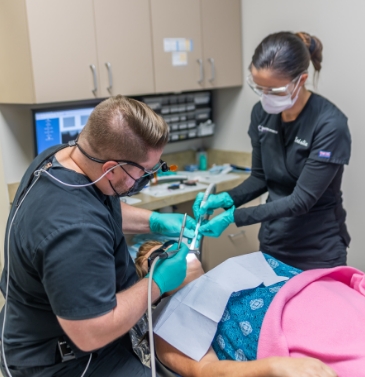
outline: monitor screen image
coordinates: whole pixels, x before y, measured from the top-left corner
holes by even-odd
[[[37,155],[46,149],[54,145],[66,143],[71,140],[76,139],[83,128],[86,124],[89,117],[94,108],[93,106],[91,107],[57,110],[33,110],[35,131],[36,155]]]

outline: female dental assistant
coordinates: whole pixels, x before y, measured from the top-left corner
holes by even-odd
[[[317,75],[321,69],[322,47],[320,40],[305,33],[279,32],[266,37],[255,50],[250,67],[250,74],[247,79],[249,85],[261,99],[252,110],[249,132],[252,146],[252,174],[248,179],[232,190],[211,196],[201,208],[202,194],[198,195],[193,207],[195,217],[220,207],[227,210],[200,227],[200,235],[218,237],[229,224],[235,222],[238,227],[262,222],[259,234],[260,250],[284,262],[301,269],[324,268],[345,265],[350,238],[345,225],[346,213],[342,205],[341,182],[345,164],[350,162],[351,140],[346,117],[337,107],[325,98],[306,89],[307,71],[311,60]],[[237,208],[268,191],[269,195],[266,204],[247,208]]]

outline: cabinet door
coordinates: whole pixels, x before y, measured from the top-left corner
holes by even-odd
[[[187,90],[195,90],[203,88],[203,83],[201,69],[197,59],[202,60],[200,8],[200,2],[196,0],[151,0],[152,26],[154,57],[154,63],[156,90],[158,92],[173,92]]]
[[[202,263],[204,271],[208,271],[215,267],[227,259],[236,256],[258,251],[259,247],[258,235],[260,224],[256,224],[244,227],[237,227],[234,223],[229,225],[219,238],[204,237],[202,247]],[[260,204],[260,199],[256,199],[243,206],[251,206]],[[224,210],[220,209],[215,211],[213,216],[220,214]]]
[[[119,94],[130,95],[154,93],[153,62],[152,47],[151,26],[149,4],[149,0],[94,0],[97,47],[99,65],[100,81],[100,93],[102,97]]]
[[[97,61],[94,22],[93,5],[90,0],[26,0],[30,41],[36,102],[48,102],[80,100],[93,98],[94,81],[90,65],[97,67]]]
[[[242,42],[241,19],[241,0],[201,0],[202,10],[202,20],[203,50],[205,74],[205,88],[215,88],[242,85]]]

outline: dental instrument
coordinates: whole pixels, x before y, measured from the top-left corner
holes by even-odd
[[[189,249],[193,252],[198,254],[199,255],[200,254],[199,250],[198,239],[199,231],[201,224],[205,217],[205,215],[200,215],[197,224],[195,231],[194,236],[190,245],[189,244]],[[214,194],[216,191],[216,185],[213,183],[211,183],[206,190],[200,206],[201,207],[205,204],[211,194]]]

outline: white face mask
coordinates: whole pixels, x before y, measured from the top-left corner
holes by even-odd
[[[292,100],[292,94],[288,94],[283,96],[268,94],[263,93],[261,97],[261,103],[265,111],[270,114],[277,114],[289,109],[294,105],[298,98],[299,94],[301,88],[299,88],[295,97]],[[297,84],[295,87],[293,92],[296,90],[300,81],[300,77]]]

